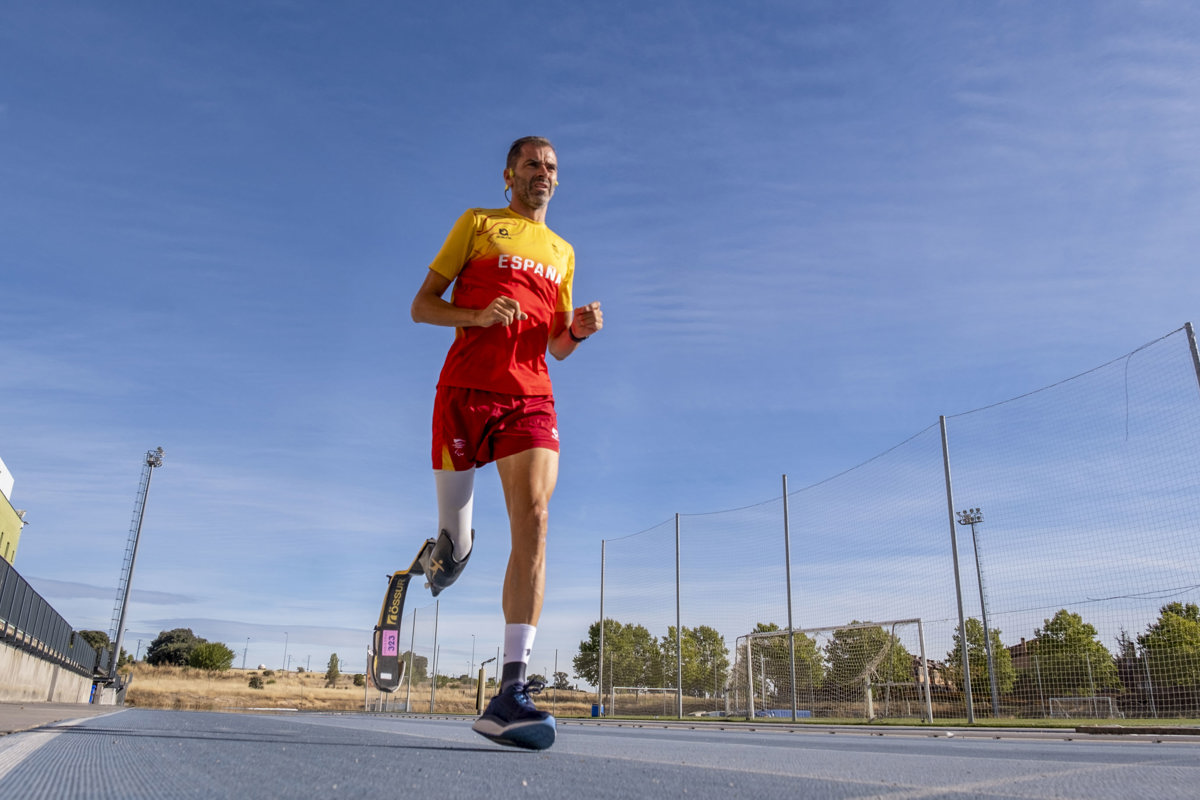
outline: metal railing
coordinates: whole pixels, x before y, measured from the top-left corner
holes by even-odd
[[[53,609],[8,562],[0,560],[0,643],[38,655],[42,659],[58,664],[78,674],[92,676],[98,668],[107,666],[108,649],[98,652]]]

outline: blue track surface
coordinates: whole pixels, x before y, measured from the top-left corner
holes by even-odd
[[[634,725],[561,720],[558,741],[549,751],[534,753],[496,747],[472,732],[466,718],[422,718],[357,714],[233,714],[126,709],[109,715],[42,727],[0,738],[0,798],[170,798],[387,797],[654,798],[1022,798],[1195,798],[1200,784],[1200,745],[1192,739],[1075,736],[1069,732],[958,731],[950,738],[944,729],[911,730],[763,725],[717,727],[671,723]]]

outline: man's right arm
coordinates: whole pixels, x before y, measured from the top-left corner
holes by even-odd
[[[411,315],[414,322],[450,327],[489,327],[497,324],[508,325],[517,320],[524,320],[527,315],[521,311],[518,300],[502,296],[495,299],[484,309],[469,309],[456,306],[444,299],[444,294],[453,281],[430,269],[412,302]]]

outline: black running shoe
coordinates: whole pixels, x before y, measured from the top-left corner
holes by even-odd
[[[538,710],[528,695],[540,693],[546,685],[541,681],[536,680],[525,683],[517,683],[503,690],[491,700],[484,714],[473,724],[473,730],[499,744],[535,750],[542,750],[550,747],[555,741],[556,729],[555,719],[550,713]]]

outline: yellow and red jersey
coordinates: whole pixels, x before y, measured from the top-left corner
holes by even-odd
[[[551,395],[552,389],[545,357],[555,312],[571,311],[574,255],[572,246],[543,224],[506,209],[469,209],[457,220],[429,268],[453,282],[451,302],[460,308],[483,309],[500,295],[516,299],[527,318],[505,326],[458,328],[437,385],[469,388],[514,395]]]

